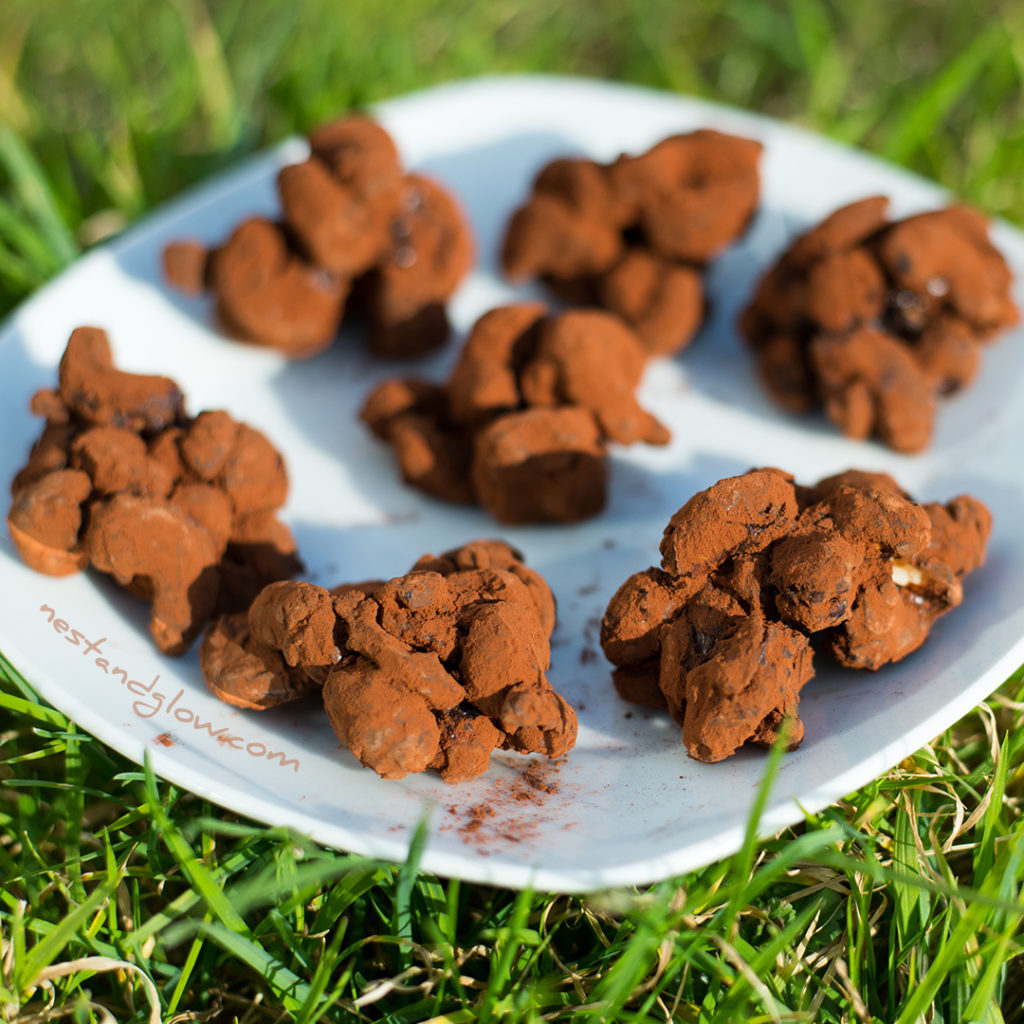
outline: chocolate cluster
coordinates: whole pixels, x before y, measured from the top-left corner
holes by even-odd
[[[107,336],[101,329],[82,327],[72,333],[60,363],[58,389],[39,391],[32,399],[32,411],[47,421],[25,467],[14,477],[8,527],[22,560],[36,571],[60,577],[93,566],[152,605],[150,630],[160,651],[180,655],[214,612],[246,607],[266,583],[291,577],[300,567],[292,534],[276,513],[287,497],[288,481],[281,455],[262,433],[219,410],[192,417],[186,414],[182,392],[170,378],[126,373],[115,368]]]
[[[706,763],[721,760],[748,742],[771,745],[785,720],[790,747],[804,737],[798,711],[800,689],[814,675],[811,639],[844,667],[874,670],[907,656],[924,642],[936,618],[962,602],[962,577],[983,563],[991,521],[986,507],[965,494],[946,504],[914,502],[888,475],[852,470],[823,480],[812,488],[801,487],[777,469],[761,469],[723,480],[694,496],[669,520],[661,544],[662,564],[631,576],[612,597],[602,622],[601,641],[620,697],[665,709],[681,727],[689,755]]]
[[[615,317],[597,310],[575,310],[552,316],[542,303],[526,303],[492,309],[475,324],[448,383],[439,385],[415,379],[391,379],[374,390],[366,400],[361,415],[373,432],[393,446],[404,480],[412,486],[448,502],[479,503],[498,520],[506,523],[571,522],[600,513],[606,501],[606,454],[607,442],[664,444],[670,439],[667,429],[638,405],[634,394],[645,365],[646,353],[634,333]]]
[[[365,765],[389,780],[434,768],[447,783],[472,779],[485,771],[495,748],[558,757],[574,746],[577,729],[575,712],[551,687],[545,674],[550,664],[549,638],[555,623],[555,601],[542,576],[524,566],[520,554],[501,541],[476,541],[438,556],[425,556],[404,576],[326,589],[304,582],[280,582],[263,589],[247,612],[223,617],[207,630],[200,652],[202,671],[211,689],[219,698],[241,707],[266,709],[320,688],[325,709],[338,739]]]
[[[531,197],[510,219],[501,255],[506,274],[512,279],[542,278],[557,296],[574,305],[596,305],[614,312],[634,329],[650,355],[675,353],[688,345],[704,318],[703,270],[710,261],[744,232],[757,206],[759,191],[758,162],[762,147],[754,141],[706,129],[665,139],[638,156],[623,155],[607,166],[588,159],[558,159],[544,167],[534,181]]]
[[[474,252],[469,229],[453,197],[431,178],[404,172],[395,144],[384,128],[362,117],[349,117],[323,126],[309,136],[311,155],[306,161],[282,168],[277,181],[282,213],[280,222],[254,217],[241,223],[223,244],[209,252],[197,241],[175,242],[164,251],[165,274],[173,284],[192,295],[209,289],[215,297],[217,314],[226,331],[240,338],[302,359],[320,352],[333,342],[347,307],[367,317],[373,353],[387,357],[414,357],[442,345],[450,333],[445,304],[471,265]]]
[[[796,240],[766,274],[741,319],[741,330],[754,349],[763,381],[774,398],[789,411],[802,412],[821,407],[845,435],[859,440],[875,436],[897,451],[918,452],[929,444],[937,399],[962,389],[977,373],[981,343],[1020,318],[1010,293],[1012,277],[1004,258],[989,240],[986,219],[966,206],[954,206],[893,222],[887,218],[888,200],[878,195],[843,207]]]

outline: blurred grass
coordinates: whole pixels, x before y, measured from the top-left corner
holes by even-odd
[[[625,890],[582,898],[505,891],[422,876],[413,860],[398,868],[323,850],[291,834],[239,820],[140,771],[37,701],[27,683],[0,658],[0,1021],[145,1021],[153,997],[164,1020],[433,1022],[799,1021],[999,1022],[1024,1020],[1024,976],[1020,964],[1024,871],[1024,685],[1019,674],[984,706],[879,780],[804,824],[705,869],[641,892]],[[252,149],[353,106],[449,79],[505,71],[543,70],[609,77],[698,94],[796,121],[915,169],[990,211],[1024,223],[1024,8],[1019,3],[867,2],[589,2],[390,0],[3,0],[0,4],[0,310],[8,310],[93,242]]]
[[[0,307],[6,310],[68,261],[78,247],[141,215],[147,209],[258,146],[350,107],[444,80],[503,71],[546,70],[614,78],[698,94],[794,120],[917,169],[993,213],[1024,222],[1024,193],[1016,186],[1024,173],[1024,8],[1018,3],[957,4],[937,0],[880,4],[805,0],[678,3],[662,0],[572,2],[443,0],[210,0],[5,0],[0,15]]]

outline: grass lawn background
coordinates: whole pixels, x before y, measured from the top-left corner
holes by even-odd
[[[296,837],[240,820],[147,775],[39,702],[14,668],[0,661],[0,1021],[150,1020],[153,999],[163,1020],[462,1022],[479,1021],[1022,1021],[1024,992],[1020,967],[1024,831],[1019,814],[1024,766],[1024,679],[1019,672],[990,701],[883,778],[800,826],[700,871],[651,888],[574,897],[517,893],[444,880],[323,850]],[[501,71],[544,70],[616,78],[697,94],[793,120],[918,170],[995,214],[1024,223],[1024,5],[1008,3],[740,2],[453,2],[365,0],[4,0],[0,7],[0,311],[8,311],[90,244],[140,217],[155,204],[260,146],[347,108],[448,79]]]

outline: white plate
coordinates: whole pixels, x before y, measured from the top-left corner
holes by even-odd
[[[691,350],[677,361],[652,364],[641,397],[674,431],[670,447],[615,452],[609,510],[591,523],[572,527],[501,529],[478,511],[443,506],[399,485],[391,454],[354,421],[360,399],[372,384],[396,369],[372,362],[357,344],[342,344],[313,361],[298,363],[223,339],[211,326],[207,302],[180,299],[161,283],[158,257],[165,242],[191,234],[216,243],[245,214],[275,212],[275,169],[304,155],[303,141],[290,141],[170,204],[111,244],[89,254],[17,311],[0,337],[0,478],[10,480],[40,427],[26,411],[30,393],[55,381],[56,365],[72,327],[89,323],[109,329],[119,366],[177,377],[193,410],[222,407],[264,429],[286,454],[294,487],[286,511],[313,579],[323,583],[399,574],[419,556],[480,536],[504,535],[548,578],[561,604],[550,681],[580,710],[579,744],[563,764],[547,774],[553,793],[533,789],[521,778],[522,757],[498,755],[484,778],[453,788],[431,775],[384,783],[338,747],[324,715],[289,708],[261,714],[235,711],[206,692],[194,653],[178,661],[159,656],[148,639],[146,610],[93,573],[56,581],[23,567],[5,534],[0,542],[0,647],[46,697],[83,727],[137,762],[147,749],[159,774],[222,805],[264,821],[290,825],[333,847],[402,860],[415,824],[427,810],[432,826],[422,865],[429,871],[484,882],[570,891],[651,881],[696,867],[736,850],[765,759],[756,750],[708,767],[686,758],[679,730],[660,714],[630,707],[614,695],[595,626],[612,592],[628,574],[655,562],[663,524],[696,491],[753,465],[778,464],[807,482],[851,466],[889,471],[921,499],[946,499],[966,490],[986,502],[996,517],[988,566],[968,578],[964,605],[939,622],[923,650],[878,674],[843,672],[820,660],[817,678],[804,690],[805,743],[784,761],[761,829],[774,831],[869,781],[962,716],[1024,659],[1024,487],[1019,466],[1024,432],[1024,331],[1011,332],[987,349],[980,377],[967,393],[942,405],[931,451],[915,459],[840,438],[824,421],[786,417],[763,394],[731,324],[755,279],[795,232],[842,203],[880,191],[891,195],[897,216],[942,202],[936,186],[787,125],[676,96],[610,84],[545,77],[511,77],[447,86],[382,104],[375,112],[396,137],[409,166],[434,174],[461,196],[478,234],[480,262],[451,307],[461,333],[487,308],[517,295],[495,271],[502,226],[542,163],[577,151],[602,159],[643,148],[669,133],[710,125],[763,139],[763,207],[745,241],[717,263],[709,276],[716,315]],[[135,682],[128,688],[55,628],[43,606],[91,641]],[[999,224],[996,242],[1024,276],[1024,236]],[[455,343],[422,371],[440,377],[455,356]],[[486,803],[496,811],[473,830],[471,810]]]

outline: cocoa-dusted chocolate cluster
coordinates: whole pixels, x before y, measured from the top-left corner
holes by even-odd
[[[282,221],[254,218],[242,222],[223,245],[209,252],[195,240],[172,243],[163,254],[167,280],[191,295],[209,289],[215,296],[218,318],[228,332],[244,340],[278,349],[295,358],[309,357],[331,346],[348,306],[367,316],[373,353],[387,357],[414,357],[442,345],[450,333],[445,304],[471,265],[474,250],[468,226],[455,200],[441,185],[422,175],[405,173],[393,140],[380,125],[361,117],[350,117],[323,126],[309,136],[311,155],[306,161],[283,168],[278,177]]]
[[[448,383],[437,385],[414,379],[389,379],[368,396],[360,416],[377,436],[392,444],[405,482],[445,501],[479,503],[501,522],[573,522],[599,513],[606,503],[606,442],[665,444],[670,438],[666,428],[637,404],[634,394],[645,366],[645,350],[633,332],[612,315],[596,310],[575,310],[552,316],[542,303],[525,303],[492,309],[475,324]]]
[[[900,452],[918,452],[929,444],[937,399],[967,385],[978,370],[981,343],[1020,318],[1010,293],[1012,276],[1004,258],[989,241],[987,220],[966,206],[954,206],[892,222],[887,217],[888,199],[877,195],[843,207],[794,242],[766,274],[741,319],[741,329],[755,351],[762,378],[773,397],[792,413],[821,407],[846,436],[863,439],[873,436]]]
[[[721,760],[748,742],[771,745],[786,720],[791,748],[804,737],[798,711],[800,689],[813,675],[811,638],[843,666],[873,670],[907,656],[924,642],[935,619],[962,602],[962,577],[983,563],[991,522],[986,506],[964,494],[946,504],[914,502],[888,475],[852,470],[823,480],[812,488],[801,487],[777,469],[761,469],[723,480],[690,499],[668,522],[661,544],[662,564],[631,576],[612,597],[602,622],[601,640],[619,695],[628,700],[666,709],[681,727],[689,755],[706,763]]]
[[[762,147],[758,142],[707,129],[667,138],[638,156],[623,155],[607,166],[588,159],[557,159],[543,168],[535,180],[529,200],[510,218],[501,256],[506,274],[512,279],[542,278],[559,297],[574,305],[597,305],[616,313],[636,331],[650,355],[678,352],[690,342],[704,318],[703,272],[709,262],[744,232],[757,206],[759,191],[758,162]]]
[[[39,391],[32,399],[32,411],[47,421],[25,467],[14,477],[8,527],[23,561],[37,571],[58,577],[93,566],[153,605],[150,630],[161,652],[180,655],[213,613],[246,607],[265,584],[292,576],[301,567],[290,530],[276,515],[287,497],[288,481],[281,455],[262,433],[219,410],[187,416],[182,392],[170,378],[126,373],[115,368],[107,335],[99,328],[81,327],[72,333],[60,363],[58,389]]]
[[[389,780],[435,768],[446,782],[466,781],[483,773],[495,748],[558,757],[574,746],[577,729],[576,713],[551,687],[546,676],[550,660],[549,638],[555,623],[555,600],[543,577],[525,566],[519,553],[501,541],[476,541],[438,556],[424,555],[408,573],[395,579],[344,585],[331,590],[303,582],[280,582],[263,589],[247,612],[223,617],[208,629],[199,654],[204,676],[215,695],[237,706],[260,709],[275,706],[321,687],[324,706],[338,739],[365,765]]]

